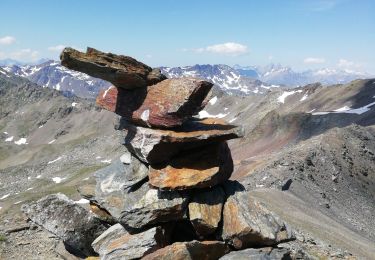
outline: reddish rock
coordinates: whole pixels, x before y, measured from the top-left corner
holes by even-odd
[[[159,69],[154,69],[130,57],[121,55],[117,55],[110,53],[104,53],[92,48],[87,48],[87,52],[85,53],[80,52],[71,48],[65,48],[60,55],[61,63],[64,66],[70,69],[82,72],[94,77],[109,81],[117,87],[127,89],[141,88],[158,83],[166,78],[160,71]]]
[[[200,111],[206,104],[205,99],[214,84],[209,82],[194,78],[181,78],[179,79],[168,79],[149,87],[131,90],[127,90],[120,88],[111,87],[106,90],[102,90],[97,97],[96,102],[98,106],[107,110],[114,112],[137,125],[161,128],[170,128],[180,126],[184,121]]]
[[[118,128],[123,130],[126,137],[124,143],[127,148],[140,159],[148,163],[154,164],[168,161],[175,155],[184,150],[191,149],[195,147],[203,146],[209,143],[233,139],[242,136],[242,129],[233,125],[229,125],[222,119],[209,118],[201,120],[192,119],[185,122],[179,129],[173,130],[161,130],[135,126],[122,120]]]
[[[149,173],[149,184],[154,187],[164,190],[183,190],[195,188],[201,188],[212,187],[229,179],[233,170],[233,163],[230,151],[226,142],[221,142],[187,151],[171,159],[168,164],[158,165],[151,165]]]
[[[188,242],[178,242],[171,245],[158,250],[146,256],[141,259],[148,260],[193,260],[197,259],[202,260],[216,260],[224,255],[229,252],[229,249],[225,243],[218,241],[203,241],[201,242],[196,240]]]

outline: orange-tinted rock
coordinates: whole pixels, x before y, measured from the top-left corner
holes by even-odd
[[[96,102],[98,106],[107,110],[114,112],[137,125],[162,128],[170,128],[179,126],[189,118],[200,111],[207,104],[205,99],[214,84],[209,82],[194,78],[181,78],[179,79],[168,79],[146,88],[142,88],[131,90],[127,90],[120,88],[111,87],[106,90],[102,90],[97,97]]]
[[[168,164],[158,165],[152,165],[149,172],[149,184],[163,190],[183,190],[195,188],[201,188],[212,187],[230,178],[233,168],[233,163],[230,151],[226,142],[220,142],[190,150],[187,151],[171,159]]]
[[[85,53],[80,52],[71,48],[65,48],[60,55],[61,63],[64,66],[70,69],[82,72],[94,77],[103,79],[110,82],[117,87],[127,89],[141,88],[158,83],[166,78],[160,71],[159,69],[154,69],[130,57],[121,55],[117,55],[110,53],[104,53],[92,48],[87,48],[87,52]]]
[[[189,218],[198,236],[204,237],[214,233],[218,227],[221,218],[223,205],[225,201],[225,194],[223,190],[219,185],[215,187],[201,192],[195,192],[188,206],[189,212]]]
[[[173,130],[167,130],[153,129],[131,125],[124,120],[121,121],[118,128],[123,130],[126,137],[124,139],[124,143],[128,150],[134,154],[140,159],[148,163],[154,164],[168,161],[175,155],[184,150],[191,149],[195,147],[203,146],[209,143],[227,140],[237,138],[242,135],[242,129],[236,126],[227,124],[223,119],[208,118],[199,120],[193,119],[186,121],[180,128]]]
[[[201,241],[194,241],[196,240],[188,242],[178,242],[171,245],[158,250],[148,255],[143,258],[145,260],[196,260],[196,259],[203,260],[217,260],[222,256],[229,252],[229,250],[226,244],[222,242],[218,241]]]

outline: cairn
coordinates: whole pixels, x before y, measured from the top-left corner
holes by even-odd
[[[23,209],[32,220],[63,239],[67,245],[84,256],[99,254],[101,259],[218,259],[232,250],[262,245],[273,245],[283,240],[291,239],[291,232],[286,225],[250,198],[238,199],[247,195],[242,193],[234,194],[241,188],[228,180],[233,172],[233,162],[227,140],[242,136],[241,128],[231,125],[220,119],[213,118],[199,119],[193,117],[208,103],[213,83],[196,78],[178,78],[168,79],[158,69],[154,69],[130,57],[103,52],[90,48],[84,53],[66,47],[61,54],[61,64],[67,68],[79,71],[111,82],[113,86],[99,93],[96,102],[99,107],[114,112],[121,117],[115,128],[121,132],[123,143],[127,151],[116,161],[96,172],[78,188],[81,196],[90,201],[91,212],[84,212],[62,194],[47,196],[36,203]],[[268,213],[268,220],[257,218],[260,211]],[[75,217],[79,217],[79,221],[66,221]],[[270,222],[272,227],[266,227],[263,222]],[[250,221],[247,215],[255,215]],[[248,211],[244,216],[240,211]],[[65,220],[61,221],[61,216],[65,216]]]

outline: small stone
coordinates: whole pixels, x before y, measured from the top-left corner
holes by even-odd
[[[22,210],[32,221],[43,227],[61,239],[67,244],[84,255],[89,256],[94,254],[91,244],[94,240],[97,237],[107,229],[107,225],[104,224],[87,210],[75,203],[62,193],[49,195],[28,205],[23,205]]]
[[[230,125],[221,119],[211,118],[200,120],[192,119],[184,123],[180,128],[173,130],[168,130],[152,129],[133,125],[121,119],[116,129],[123,130],[126,137],[124,139],[124,143],[131,153],[135,154],[139,159],[150,164],[154,164],[163,162],[167,162],[175,155],[182,151],[206,145],[209,143],[223,141],[240,137],[243,135],[242,128],[232,125]]]
[[[198,235],[203,237],[214,233],[218,227],[221,218],[223,205],[225,201],[225,194],[223,190],[219,185],[214,188],[197,193],[195,193],[191,201],[188,206],[189,210],[189,217],[192,224]]]
[[[188,119],[203,109],[206,104],[206,97],[214,84],[197,78],[176,78],[174,79],[168,79],[146,88],[140,88],[132,90],[128,90],[120,88],[111,87],[106,90],[102,90],[97,97],[96,102],[99,107],[114,112],[134,124],[147,127],[166,128],[171,128],[179,126]]]
[[[166,76],[162,74],[159,69],[154,69],[130,57],[121,55],[117,55],[110,53],[105,53],[88,47],[86,53],[80,52],[71,48],[65,48],[60,55],[61,64],[67,68],[85,73],[93,77],[100,78],[110,82],[117,87],[127,89],[143,88],[147,86],[155,84],[166,79]]]
[[[100,235],[92,244],[92,246],[102,259],[110,260],[111,259],[138,259],[167,245],[169,241],[168,234],[162,227],[155,227],[141,233],[133,234],[129,234],[122,225],[116,224]]]
[[[194,240],[189,242],[177,242],[173,244],[158,250],[144,257],[143,260],[191,260],[199,259],[206,260],[215,260],[226,254],[230,250],[225,243],[218,241],[198,241]]]
[[[248,259],[255,260],[272,260],[270,259],[279,260],[284,260],[291,259],[291,253],[288,249],[282,248],[277,248],[267,247],[265,248],[254,248],[237,251],[233,251],[226,255],[225,255],[219,259],[222,260],[250,260]]]
[[[233,163],[230,151],[226,142],[219,143],[216,143],[184,152],[178,156],[171,159],[168,164],[156,165],[152,165],[149,172],[149,183],[154,187],[164,190],[185,190],[195,188],[203,188],[212,187],[225,181],[230,177],[233,170]]]
[[[235,192],[231,195],[230,195],[225,203],[223,213],[223,225],[222,238],[227,241],[237,249],[242,249],[257,246],[270,246],[275,245],[281,242],[293,239],[294,237],[293,233],[290,227],[275,214],[271,211],[267,209],[265,205],[252,196],[250,192],[243,191],[241,192]]]

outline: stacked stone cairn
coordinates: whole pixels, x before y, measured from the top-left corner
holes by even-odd
[[[288,226],[246,193],[240,192],[243,188],[237,183],[229,180],[233,170],[233,161],[226,140],[241,137],[241,129],[216,118],[197,119],[193,117],[209,102],[212,83],[196,78],[179,78],[167,79],[158,69],[154,69],[130,57],[103,52],[90,48],[84,53],[67,47],[61,54],[61,65],[111,82],[113,86],[99,93],[96,102],[99,107],[117,113],[121,118],[114,128],[121,132],[125,152],[119,159],[95,173],[78,188],[81,196],[90,201],[90,212],[61,194],[50,195],[22,208],[30,219],[62,239],[72,253],[86,257],[98,255],[103,259],[218,259],[224,256],[231,260],[229,252],[252,247],[271,246],[293,237]],[[263,250],[263,254],[283,256],[285,252],[271,247]]]

